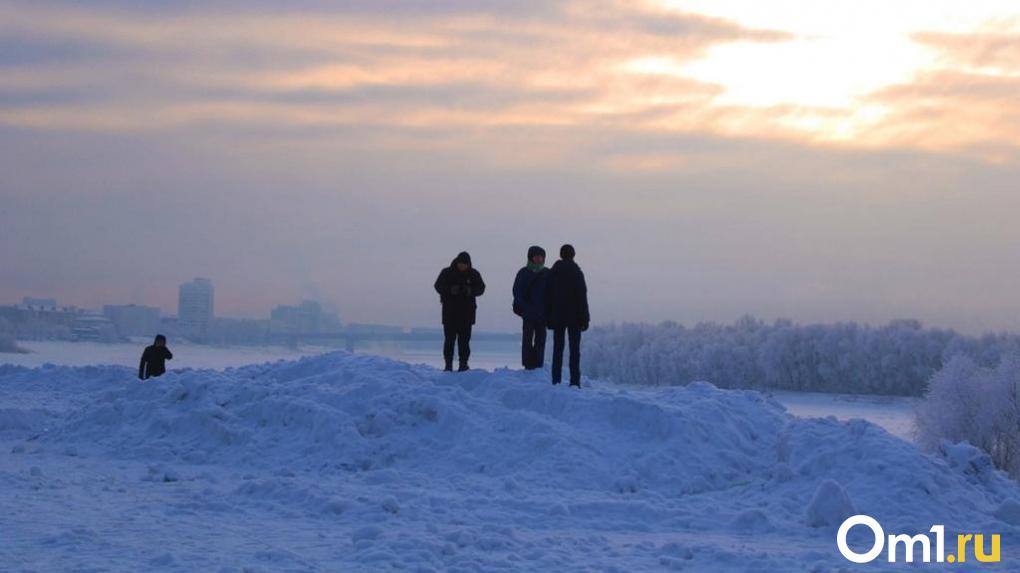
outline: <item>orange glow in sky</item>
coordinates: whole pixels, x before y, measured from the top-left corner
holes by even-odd
[[[0,228],[33,247],[0,254],[0,266],[26,278],[23,284],[0,285],[0,298],[57,292],[78,267],[94,275],[78,292],[152,292],[166,284],[231,269],[225,292],[262,280],[267,259],[278,276],[297,277],[318,289],[376,303],[348,305],[368,321],[391,312],[393,299],[425,317],[435,306],[428,289],[412,296],[394,286],[385,301],[345,269],[383,263],[395,251],[422,266],[414,272],[432,276],[435,251],[458,253],[462,235],[491,237],[491,252],[537,240],[585,239],[609,270],[603,288],[607,301],[632,299],[622,261],[660,270],[661,299],[639,309],[617,306],[619,320],[647,310],[647,319],[717,310],[727,320],[746,311],[789,315],[811,306],[822,319],[846,300],[844,317],[938,316],[959,324],[962,315],[1003,317],[1020,281],[1002,270],[1020,243],[1014,173],[1020,164],[1020,7],[1016,0],[602,0],[453,2],[212,0],[200,3],[44,0],[0,0],[0,192],[13,197],[0,210]],[[160,248],[173,236],[188,268],[155,268],[117,280],[118,263]],[[435,218],[462,211],[475,232],[409,236],[432,209]],[[113,236],[149,210],[175,215],[156,218],[160,232],[141,227]],[[372,267],[388,286],[406,284],[403,267]],[[565,231],[557,210],[585,210]],[[631,240],[641,244],[647,260],[632,257]],[[37,261],[60,258],[43,274]]]

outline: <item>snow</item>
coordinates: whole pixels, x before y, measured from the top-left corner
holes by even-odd
[[[66,366],[117,365],[137,368],[142,351],[147,345],[152,343],[151,339],[139,339],[131,343],[107,343],[84,341],[73,342],[61,341],[17,341],[18,346],[30,351],[26,354],[0,353],[0,363],[31,367],[53,364]],[[329,352],[327,348],[311,346],[294,349],[281,346],[266,347],[246,346],[221,347],[186,343],[170,343],[170,347],[175,356],[167,365],[171,368],[216,368],[235,367],[268,360],[292,359]]]
[[[1020,526],[1020,502],[1014,499],[1007,499],[997,508],[994,514],[998,519],[1010,524]]]
[[[807,526],[814,527],[833,526],[837,527],[846,519],[858,513],[851,501],[845,489],[837,482],[831,479],[825,479],[818,487],[806,511]]]
[[[130,342],[107,343],[86,341],[17,341],[18,346],[27,350],[26,354],[0,352],[0,363],[34,367],[50,364],[69,366],[84,366],[100,364],[136,367],[142,351],[152,340],[137,338]],[[289,360],[331,352],[336,348],[312,345],[305,345],[295,348],[280,346],[220,346],[202,345],[172,340],[169,346],[176,356],[168,365],[173,368],[205,368],[218,369],[241,366],[252,363],[284,359]],[[427,363],[437,366],[442,366],[441,346],[440,342],[380,343],[361,342],[356,352],[382,356],[413,363]],[[520,349],[518,343],[507,343],[482,340],[472,343],[471,365],[476,368],[491,369],[516,366],[520,363]]]
[[[948,549],[955,549],[955,532],[1002,533],[1004,564],[1018,551],[1020,488],[983,462],[979,450],[947,445],[944,458],[928,455],[867,421],[793,417],[781,404],[756,392],[722,390],[706,383],[641,390],[585,379],[583,390],[550,386],[547,373],[503,369],[456,374],[368,355],[337,352],[296,360],[213,370],[177,369],[143,384],[127,366],[0,366],[0,506],[5,507],[0,562],[13,571],[89,570],[140,571],[479,571],[803,571],[901,571],[902,564],[853,565],[839,555],[835,541],[836,520],[851,507],[876,518],[890,532],[925,532],[934,524],[946,524]]]
[[[824,417],[832,415],[842,420],[862,418],[881,426],[895,435],[913,441],[915,433],[914,410],[918,399],[905,397],[776,391],[768,393],[785,406],[790,413],[804,417]],[[18,341],[19,345],[31,350],[30,354],[0,354],[0,363],[34,367],[50,364],[69,366],[85,366],[98,364],[119,365],[136,368],[141,351],[149,341],[140,339],[133,343],[108,343],[52,341]],[[176,356],[168,365],[171,369],[200,368],[221,369],[270,360],[293,359],[327,353],[333,349],[314,346],[306,346],[296,349],[282,347],[212,346],[176,343],[170,345]],[[372,344],[358,349],[358,353],[378,355],[410,363],[442,366],[441,350],[438,346],[418,343],[409,345],[391,344]],[[474,367],[491,370],[517,366],[520,360],[518,344],[483,343],[473,348],[471,363]],[[635,391],[641,391],[641,386],[630,386]]]

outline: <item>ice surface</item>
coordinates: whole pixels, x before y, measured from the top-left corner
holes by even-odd
[[[894,435],[910,441],[914,440],[916,431],[914,411],[919,399],[910,397],[800,392],[777,391],[771,392],[771,396],[784,405],[789,413],[803,417],[822,417],[833,416],[841,420],[861,418],[880,426]]]
[[[550,386],[547,373],[503,369],[455,374],[377,357],[339,352],[297,360],[215,370],[175,370],[143,384],[128,367],[0,367],[0,503],[4,509],[0,562],[14,570],[338,571],[342,570],[509,571],[781,571],[902,570],[903,564],[852,565],[837,554],[834,524],[809,525],[808,513],[825,488],[844,492],[857,511],[874,516],[891,533],[924,533],[935,523],[946,524],[950,550],[957,531],[1003,534],[1003,556],[1017,555],[1019,488],[962,446],[946,448],[948,459],[926,456],[914,446],[863,420],[797,419],[776,402],[754,392],[721,390],[705,383],[643,391],[586,380],[584,390]]]

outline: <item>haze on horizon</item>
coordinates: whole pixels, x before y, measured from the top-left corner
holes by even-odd
[[[829,3],[803,0],[491,1],[292,1],[126,2],[0,1],[0,305],[39,295],[82,306],[135,302],[175,310],[178,284],[200,275],[215,281],[218,315],[265,317],[271,306],[310,297],[337,306],[342,320],[422,326],[439,322],[439,307],[431,282],[461,249],[469,251],[490,288],[480,302],[479,329],[509,329],[517,324],[510,310],[510,286],[530,244],[541,244],[552,256],[562,242],[572,242],[587,276],[594,321],[731,321],[743,314],[810,322],[912,318],[969,332],[1020,328],[1020,6],[1004,0]]]

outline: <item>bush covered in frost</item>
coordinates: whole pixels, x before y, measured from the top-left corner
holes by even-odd
[[[933,376],[924,399],[918,406],[916,413],[917,437],[921,446],[931,451],[940,450],[945,443],[968,442],[986,452],[997,467],[1008,472],[1013,478],[1020,478],[1020,411],[1017,394],[1020,390],[1020,359],[1009,357],[1002,360],[996,368],[985,367],[966,357],[957,357],[948,362],[945,367]]]

